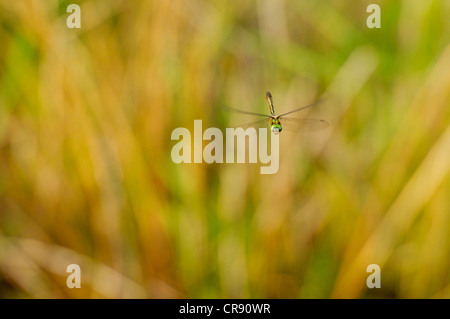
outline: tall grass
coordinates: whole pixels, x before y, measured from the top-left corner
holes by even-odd
[[[107,0],[81,1],[82,29],[66,28],[68,1],[0,1],[0,297],[17,298],[365,298],[450,297],[450,196],[450,71],[450,7],[448,1],[393,1],[381,4],[381,29],[366,28],[366,7],[372,1],[141,1]],[[324,118],[331,124],[327,130],[299,135],[283,131],[280,137],[280,169],[276,175],[259,175],[259,164],[174,164],[170,158],[172,129],[179,127],[193,128],[194,119],[203,119],[203,128],[234,126],[252,118],[221,113],[222,105],[267,113],[264,91],[271,90],[277,110],[281,113],[327,95],[326,103],[299,116]],[[81,265],[82,289],[66,288],[66,266],[75,263]],[[367,268],[371,263],[381,266],[381,289],[366,288]]]

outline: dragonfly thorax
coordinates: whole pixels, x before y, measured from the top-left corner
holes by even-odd
[[[270,121],[271,131],[275,134],[277,134],[281,132],[282,131],[282,127],[279,119],[277,118],[271,118]]]

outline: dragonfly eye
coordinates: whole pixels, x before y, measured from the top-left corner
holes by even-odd
[[[276,135],[281,131],[281,127],[278,125],[274,125],[273,127],[272,125],[271,131]]]

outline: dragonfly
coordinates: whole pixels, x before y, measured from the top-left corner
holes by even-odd
[[[266,92],[266,98],[268,102],[270,111],[270,115],[245,111],[229,108],[234,111],[243,114],[264,117],[264,119],[242,125],[246,127],[265,127],[269,126],[272,132],[276,135],[280,133],[284,127],[291,131],[303,131],[303,132],[319,130],[328,127],[329,125],[325,120],[319,119],[285,117],[288,115],[305,109],[316,105],[322,101],[320,100],[315,102],[276,116],[272,96],[270,92]]]

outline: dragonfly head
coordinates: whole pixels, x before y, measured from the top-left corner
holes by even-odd
[[[282,127],[279,119],[277,118],[272,118],[271,121],[271,131],[276,135],[282,131]]]

